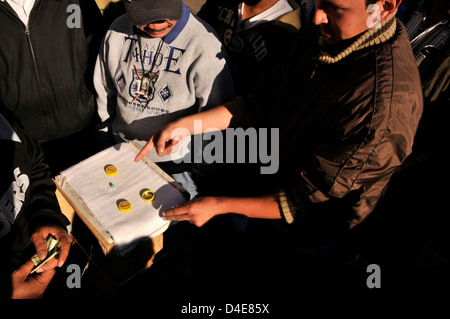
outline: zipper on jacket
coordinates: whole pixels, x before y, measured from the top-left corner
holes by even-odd
[[[39,86],[41,84],[38,71],[37,66],[35,55],[33,47],[31,40],[30,33],[28,25],[26,25],[25,34],[27,37],[33,61],[33,64]]]

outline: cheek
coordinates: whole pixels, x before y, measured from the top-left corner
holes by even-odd
[[[173,31],[171,30],[175,27],[172,25],[168,27],[167,30],[168,32]]]
[[[342,38],[345,39],[351,38],[367,30],[368,28],[367,21],[367,17],[365,15],[361,15],[352,18],[348,17],[340,19],[340,24],[341,28],[340,29]]]

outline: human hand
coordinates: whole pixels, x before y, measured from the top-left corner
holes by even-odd
[[[12,286],[12,299],[34,299],[41,298],[54,275],[57,261],[55,260],[51,260],[48,262],[52,268],[45,270],[42,268],[38,269],[34,275],[29,275],[35,264],[30,260],[29,260],[19,268],[13,272],[11,276]]]
[[[160,156],[168,155],[177,150],[179,144],[185,137],[190,135],[190,131],[186,128],[181,126],[181,122],[177,121],[167,125],[150,138],[149,140],[135,158],[135,162],[138,162],[154,148],[156,147],[156,153]]]
[[[217,197],[205,197],[201,198],[196,198],[185,203],[182,204],[178,204],[173,208],[165,210],[162,215],[164,220],[188,221],[198,227],[202,226],[212,218],[217,215],[224,213],[222,206],[222,199]]]
[[[57,265],[52,263],[46,264],[42,266],[43,270],[48,270],[57,266],[60,267],[62,266],[67,258],[70,248],[70,243],[69,236],[66,230],[60,227],[56,226],[41,226],[32,234],[31,239],[36,249],[36,252],[40,260],[44,260],[47,255],[47,246],[45,240],[49,235],[53,235],[57,239],[59,240],[58,244],[59,250],[58,261]]]

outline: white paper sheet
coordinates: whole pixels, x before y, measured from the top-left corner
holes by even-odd
[[[105,150],[61,172],[61,174],[72,187],[77,192],[100,223],[110,232],[119,251],[123,255],[132,247],[143,238],[154,237],[166,230],[170,223],[162,219],[161,215],[164,210],[172,207],[176,204],[186,201],[181,192],[168,182],[143,161],[133,162],[136,154],[128,143],[122,143]],[[132,209],[128,212],[123,212],[118,209],[118,203],[122,200],[126,200],[131,203]],[[155,200],[148,202],[144,201],[141,196],[142,192],[148,189],[155,193]],[[114,165],[117,169],[117,174],[113,176],[106,175],[105,168],[109,165]],[[112,188],[109,183],[114,184]]]

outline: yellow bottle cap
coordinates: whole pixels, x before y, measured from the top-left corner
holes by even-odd
[[[121,201],[118,205],[119,210],[123,212],[127,212],[131,210],[131,203],[127,201]]]
[[[151,201],[153,200],[155,196],[153,192],[149,190],[147,190],[142,193],[142,197],[144,201]]]
[[[108,165],[105,169],[106,174],[110,176],[113,176],[117,174],[117,169],[116,167],[112,165]]]

